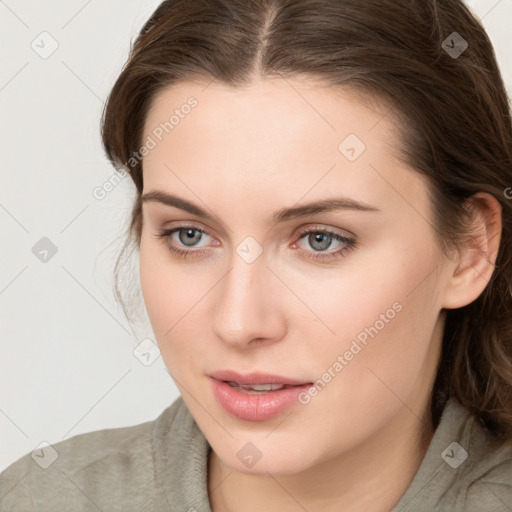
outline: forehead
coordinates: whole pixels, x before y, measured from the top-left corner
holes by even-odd
[[[146,116],[142,140],[152,137],[157,145],[144,159],[146,164],[165,155],[169,156],[178,149],[194,144],[196,151],[189,151],[188,158],[202,157],[206,152],[197,150],[203,148],[219,162],[223,155],[231,160],[237,157],[245,160],[256,157],[261,165],[263,159],[278,160],[280,155],[288,161],[296,154],[295,160],[305,157],[318,159],[324,157],[332,161],[339,156],[339,146],[349,135],[353,141],[361,140],[360,149],[364,144],[366,153],[385,153],[396,148],[397,136],[391,110],[374,97],[346,88],[327,87],[316,82],[274,78],[257,81],[243,88],[235,88],[213,82],[209,83],[185,82],[166,87],[156,94]]]
[[[329,87],[319,82],[277,78],[270,78],[256,81],[247,86],[236,88],[214,82],[192,82],[178,83],[164,88],[155,95],[146,116],[143,134],[149,135],[170,120],[164,135],[171,131],[182,132],[187,117],[194,117],[194,128],[205,132],[214,125],[215,131],[223,133],[231,131],[235,127],[249,129],[264,142],[277,133],[282,136],[304,135],[318,133],[322,135],[329,132],[336,137],[341,137],[344,132],[357,134],[362,138],[382,122],[387,125],[384,134],[399,136],[394,133],[395,121],[392,117],[394,112],[383,99],[348,87]],[[191,101],[195,106],[189,108]]]
[[[273,197],[286,195],[288,205],[302,198],[311,200],[338,192],[375,204],[395,199],[402,186],[410,195],[420,179],[419,174],[405,167],[396,156],[400,141],[394,112],[385,103],[351,89],[329,88],[324,85],[278,78],[258,81],[245,88],[233,88],[216,83],[182,83],[167,87],[157,94],[146,117],[143,140],[153,139],[154,146],[143,161],[145,191],[152,189],[183,190],[191,198],[190,192],[220,191],[228,197],[236,193],[238,199],[273,201]]]

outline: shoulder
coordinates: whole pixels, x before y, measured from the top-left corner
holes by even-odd
[[[493,437],[486,428],[482,426],[476,418],[465,411],[468,415],[461,432],[459,443],[466,448],[465,459],[455,473],[460,483],[458,501],[462,510],[466,512],[479,512],[486,510],[497,512],[510,512],[512,504],[512,447],[510,443],[496,444]]]
[[[155,476],[153,439],[156,425],[163,420],[172,422],[178,403],[174,402],[157,419],[136,425],[125,427],[99,430],[77,435],[69,439],[45,446],[28,453],[13,463],[0,474],[0,508],[1,512],[96,509],[105,510],[104,506],[108,503],[107,510],[114,510],[109,504],[117,502],[120,511],[124,509],[122,504],[131,501],[131,505],[152,499],[158,487]],[[139,492],[130,494],[136,487]],[[141,494],[140,488],[145,489]]]
[[[411,483],[392,512],[411,512],[416,510],[464,512],[512,512],[512,447],[506,444],[498,445],[492,435],[459,401],[452,397],[445,406],[439,423],[421,464]]]
[[[507,512],[511,510],[512,504],[512,447],[505,445],[499,448],[494,448],[489,442],[489,435],[478,425],[479,434],[475,435],[476,439],[473,449],[474,464],[468,468],[466,475],[466,483],[461,500],[464,504],[464,510],[469,512],[485,510],[491,510],[495,512]]]

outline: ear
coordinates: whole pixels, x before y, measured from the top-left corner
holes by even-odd
[[[473,222],[473,229],[463,247],[457,251],[457,257],[451,263],[450,270],[451,274],[445,292],[443,308],[448,309],[456,309],[469,304],[478,298],[486,287],[493,273],[500,242],[502,229],[502,209],[498,200],[491,194],[480,192],[467,199],[465,206],[471,214]]]

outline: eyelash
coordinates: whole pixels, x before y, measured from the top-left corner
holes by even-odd
[[[312,253],[308,250],[309,255],[306,257],[313,260],[325,262],[330,261],[334,259],[343,257],[348,252],[355,248],[357,244],[354,239],[343,236],[331,231],[314,228],[310,228],[299,231],[298,235],[298,242],[306,235],[314,233],[327,235],[337,241],[345,243],[345,245],[339,249],[331,252],[322,252]],[[182,258],[186,258],[193,254],[198,257],[202,255],[208,249],[180,249],[166,242],[177,231],[190,229],[211,236],[207,231],[198,228],[192,225],[182,225],[171,229],[163,230],[155,236],[163,240],[170,252]]]

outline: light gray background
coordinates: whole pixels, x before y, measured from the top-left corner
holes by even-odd
[[[134,194],[128,177],[100,201],[93,196],[93,190],[111,178],[114,172],[103,154],[100,143],[99,124],[103,104],[128,55],[129,45],[160,0],[108,0],[36,1],[0,0],[0,29],[2,36],[0,77],[1,145],[0,220],[1,232],[0,273],[0,471],[45,440],[52,444],[80,433],[135,424],[153,419],[179,395],[160,357],[147,366],[147,357],[137,358],[132,350],[144,339],[153,337],[148,321],[137,324],[132,332],[112,294],[113,264],[127,222]],[[494,44],[510,97],[512,93],[512,34],[512,0],[472,0],[467,2],[484,24]],[[45,236],[57,247],[57,254],[42,263],[31,250]],[[40,35],[45,30],[58,42],[58,49],[45,60],[32,48],[33,41],[39,52],[50,49],[51,39]]]

